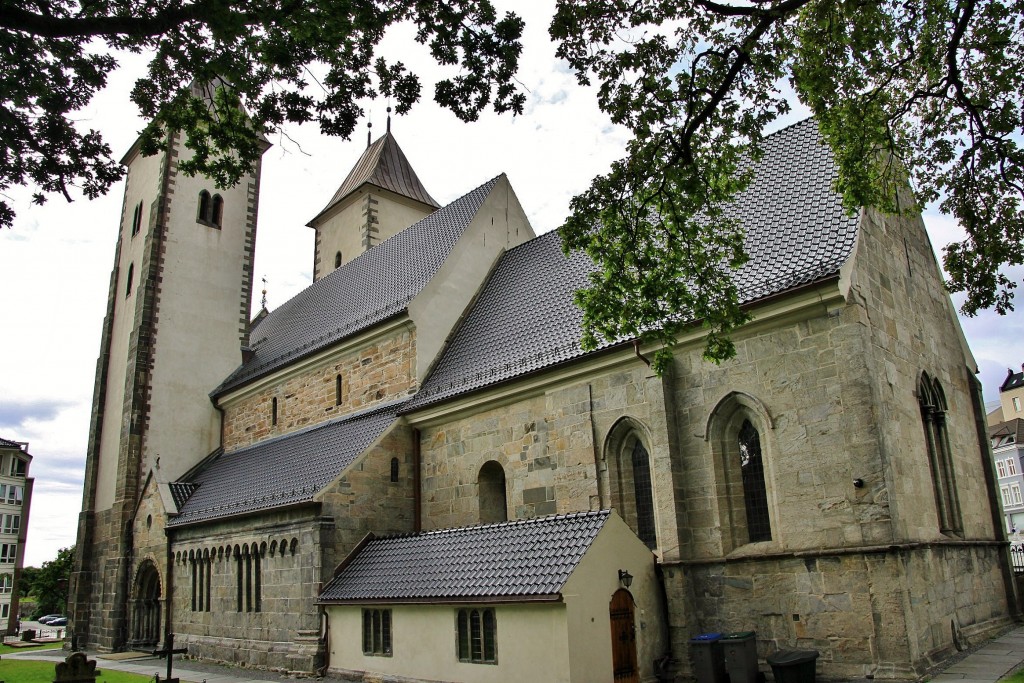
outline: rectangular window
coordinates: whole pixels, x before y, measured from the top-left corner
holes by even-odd
[[[16,558],[17,544],[4,543],[6,544],[0,544],[0,563],[14,563]]]
[[[496,664],[496,620],[493,608],[458,609],[456,616],[457,620],[457,649],[458,659],[463,662]]]
[[[996,461],[998,475],[1001,479],[1007,476],[1006,470],[1005,461],[1001,460]]]
[[[390,609],[364,609],[362,613],[363,627],[363,651],[365,655],[392,656],[392,615]]]
[[[1015,412],[1021,412],[1021,402],[1019,397],[1014,397],[1012,400],[1013,405],[1015,410]]]
[[[7,619],[9,616],[10,603],[5,603],[0,606],[0,618]]]
[[[23,503],[23,487],[21,486],[11,485],[7,487],[6,498],[6,502],[9,504],[17,504],[19,505]],[[0,500],[4,500],[4,495],[0,494]]]
[[[1015,483],[1009,485],[1010,505],[1022,505],[1022,493],[1020,485]]]
[[[1007,471],[1009,475],[1016,475],[1017,471],[1015,458],[1012,457],[1006,460]]]
[[[11,460],[9,474],[10,476],[25,477],[27,466],[25,461],[15,456]]]
[[[5,514],[3,517],[3,528],[2,530],[4,534],[18,534],[20,529],[20,515],[14,514]]]
[[[13,580],[11,574],[4,574],[0,576],[0,594],[8,594],[12,592],[12,586]]]

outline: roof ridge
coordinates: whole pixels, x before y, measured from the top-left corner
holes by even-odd
[[[424,531],[400,533],[374,537],[371,542],[375,543],[379,541],[403,539],[408,538],[419,538],[429,536],[449,535],[462,532],[501,527],[510,528],[518,526],[526,526],[564,519],[571,519],[591,517],[606,516],[610,515],[611,509],[604,509],[593,511],[584,511],[569,513],[559,513],[527,518],[523,518],[501,522],[496,522],[428,530]]]

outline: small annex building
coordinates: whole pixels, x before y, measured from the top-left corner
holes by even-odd
[[[654,663],[668,651],[662,597],[656,577],[653,554],[614,512],[600,511],[537,518],[379,538],[369,535],[341,565],[319,598],[327,614],[327,670],[344,678],[383,674],[403,680],[590,682],[605,679],[609,671],[638,669],[642,680],[652,679]],[[456,656],[451,656],[454,628]]]
[[[755,631],[759,665],[780,648],[817,649],[819,677],[911,680],[961,648],[1012,622],[1018,607],[976,366],[960,329],[920,215],[888,215],[868,206],[849,216],[833,188],[837,168],[812,119],[768,135],[751,183],[729,210],[745,226],[749,261],[733,275],[752,321],[733,334],[737,356],[716,366],[703,360],[704,332],[698,322],[680,336],[668,371],[657,377],[645,360],[658,349],[625,338],[586,352],[579,344],[583,316],[572,300],[595,266],[583,254],[564,255],[557,230],[536,236],[508,178],[501,174],[439,207],[389,131],[370,145],[310,226],[316,233],[314,281],[290,301],[250,318],[260,168],[233,190],[217,191],[209,179],[178,174],[177,163],[191,152],[173,135],[170,154],[126,157],[127,181],[99,357],[70,612],[75,644],[103,651],[158,647],[170,635],[194,657],[286,672],[332,672],[357,680],[491,681],[495,680],[638,681],[689,677],[688,639],[708,631]]]

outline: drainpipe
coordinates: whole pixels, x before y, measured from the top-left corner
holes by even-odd
[[[412,429],[413,442],[412,446],[413,472],[414,520],[414,532],[418,533],[422,530],[421,519],[421,446],[420,431],[417,427]]]

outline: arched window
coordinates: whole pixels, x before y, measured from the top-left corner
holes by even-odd
[[[478,487],[480,522],[484,524],[508,521],[505,483],[506,481],[504,470],[498,462],[492,460],[487,462],[481,467],[478,478]]]
[[[399,481],[399,461],[397,457],[392,457],[390,464],[390,481],[394,483]]]
[[[126,283],[125,296],[126,298],[130,296],[132,292],[133,284],[134,271],[134,267],[133,263],[129,263],[129,268],[127,272]]]
[[[605,455],[611,504],[639,538],[650,548],[657,548],[657,530],[650,453],[641,435],[646,432],[640,424],[629,418],[624,418],[612,429],[606,442]]]
[[[925,445],[930,469],[939,525],[942,532],[948,534],[961,534],[963,527],[946,421],[947,405],[943,389],[937,379],[929,377],[927,373],[922,373],[918,387],[918,397],[924,432]]]
[[[712,412],[707,425],[707,438],[710,443],[714,460],[715,487],[718,492],[718,520],[716,527],[720,529],[723,551],[727,553],[748,543],[773,541],[771,513],[771,484],[768,465],[770,452],[767,448],[766,433],[770,433],[773,424],[766,408],[757,398],[741,392],[732,392],[722,399]]]
[[[222,197],[218,194],[217,194],[212,197],[211,208],[210,223],[215,227],[220,228],[222,224],[223,203],[224,204]]]
[[[197,215],[197,221],[202,223],[211,224],[211,219],[212,203],[210,194],[207,190],[203,190],[199,193]]]
[[[134,209],[131,230],[131,236],[133,237],[140,232],[143,208],[143,204],[141,200]]]
[[[748,536],[750,542],[768,541],[772,539],[760,439],[760,435],[749,420],[744,420],[737,436]]]
[[[342,253],[338,250],[336,253],[334,267],[337,268],[341,266],[342,262]]]

